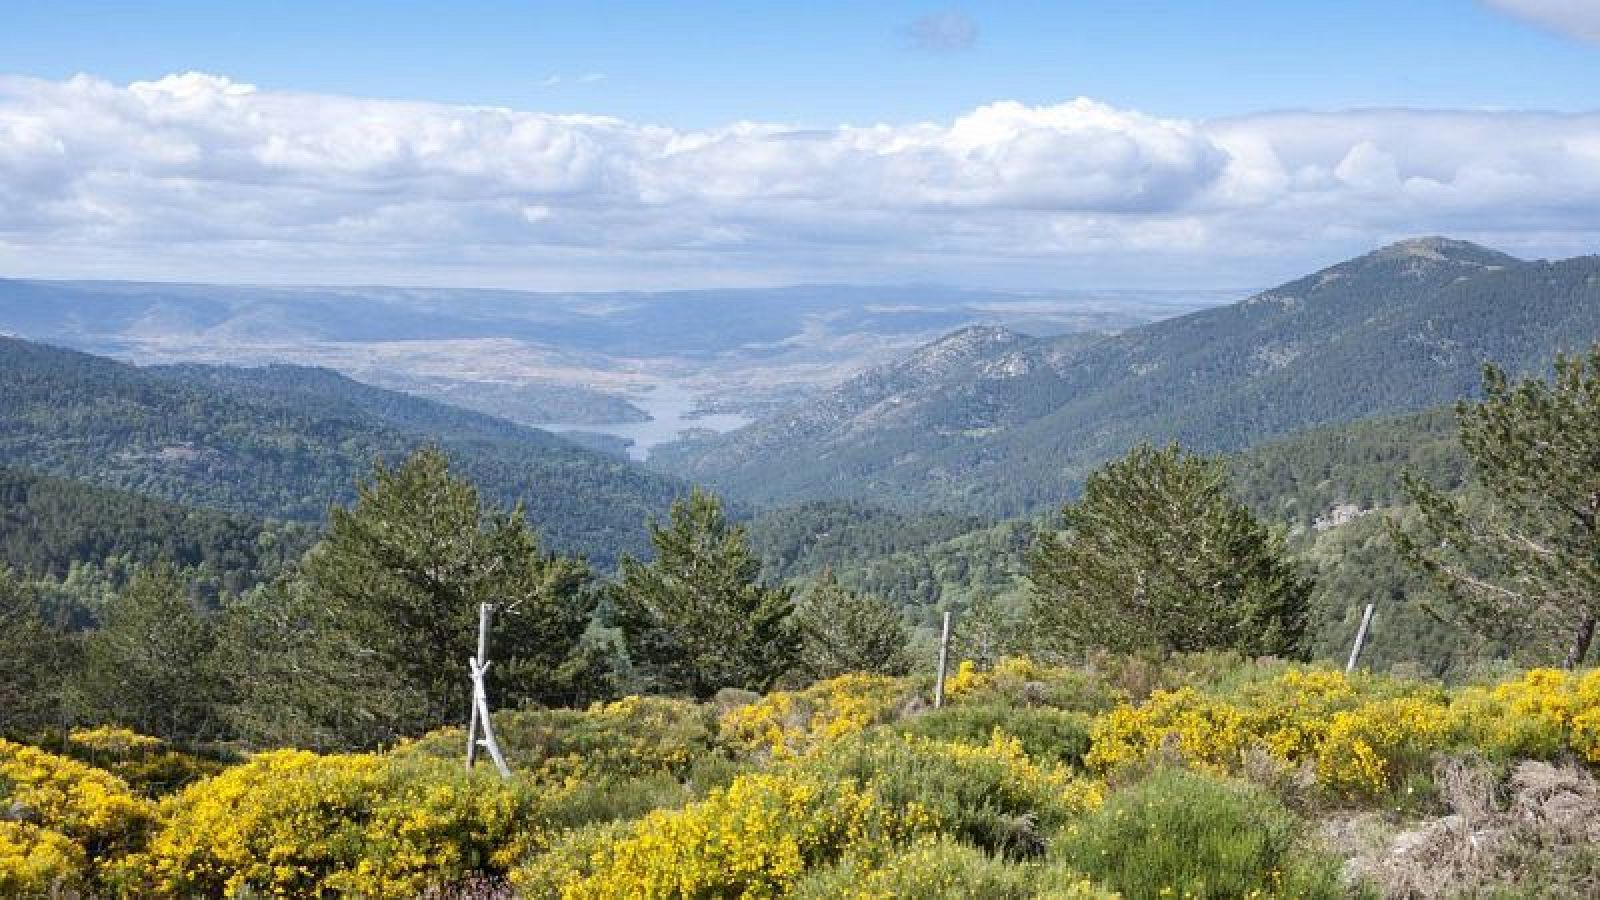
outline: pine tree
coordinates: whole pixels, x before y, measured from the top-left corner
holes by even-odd
[[[667,523],[650,522],[649,531],[656,555],[649,565],[625,556],[612,600],[612,623],[621,630],[631,661],[656,690],[705,698],[726,687],[763,691],[795,663],[799,643],[790,620],[794,608],[789,589],[759,584],[760,561],[751,551],[743,528],[729,525],[718,498],[697,489],[672,505]]]
[[[1600,347],[1598,343],[1586,357],[1557,357],[1554,382],[1535,377],[1512,385],[1505,372],[1492,364],[1484,369],[1482,402],[1463,402],[1456,407],[1461,441],[1472,463],[1468,499],[1447,495],[1414,476],[1407,476],[1406,493],[1420,511],[1420,523],[1412,530],[1392,522],[1390,530],[1403,560],[1431,576],[1450,600],[1460,619],[1476,632],[1505,639],[1539,659],[1562,657],[1569,668],[1582,664],[1590,654],[1600,612]]]
[[[552,702],[574,691],[563,679],[588,672],[572,663],[598,598],[585,563],[544,553],[520,508],[505,512],[485,507],[472,483],[452,476],[443,452],[424,448],[395,468],[378,465],[371,480],[360,485],[354,506],[332,509],[327,537],[304,560],[301,583],[262,594],[261,601],[279,607],[237,611],[237,626],[301,662],[281,667],[281,674],[328,678],[326,703],[319,704],[316,683],[282,687],[304,705],[295,716],[283,709],[276,720],[360,746],[380,743],[463,718],[468,700],[467,660],[475,652],[479,603],[496,605],[491,652],[490,686],[497,703]],[[262,660],[259,682],[271,692],[273,660]]]
[[[22,735],[46,728],[57,720],[60,709],[62,683],[73,673],[75,661],[71,655],[69,642],[46,622],[33,591],[7,568],[0,566],[0,735]]]
[[[980,670],[989,670],[1002,658],[1019,650],[1020,627],[1014,611],[1003,607],[992,595],[986,593],[977,596],[963,613],[956,617],[952,639],[954,658],[961,660],[972,660]]]
[[[903,675],[910,671],[909,637],[900,615],[894,608],[874,596],[854,593],[841,586],[829,569],[815,583],[799,605],[794,616],[795,626],[801,637],[800,668],[813,679],[825,679],[852,672]]]
[[[1143,444],[1088,477],[1082,501],[1063,507],[1063,533],[1043,532],[1028,555],[1031,623],[1042,648],[1074,654],[1087,649],[1186,651],[1226,648],[1252,654],[1295,654],[1306,622],[1310,583],[1295,571],[1278,539],[1231,495],[1224,460],[1187,453],[1175,445],[1160,450]]]
[[[197,610],[174,569],[166,563],[139,570],[124,590],[112,602],[100,627],[85,637],[82,668],[70,689],[77,717],[90,722],[119,724],[147,734],[172,740],[202,740],[219,736],[223,732],[219,711],[225,685],[212,671],[208,662],[216,642],[216,627],[210,617]]]

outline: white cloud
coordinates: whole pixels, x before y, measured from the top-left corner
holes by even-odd
[[[1600,3],[1595,0],[1481,0],[1489,7],[1568,36],[1591,42],[1600,42]]]
[[[1392,110],[1274,114],[1215,121],[1166,120],[1084,99],[1039,108],[1000,101],[947,122],[806,130],[753,122],[686,131],[599,117],[278,92],[196,73],[121,86],[82,76],[60,82],[0,78],[0,271],[12,273],[285,281],[423,281],[565,287],[936,277],[1047,285],[1071,278],[1107,283],[1164,279],[1243,284],[1407,234],[1443,232],[1489,240],[1511,250],[1581,251],[1600,245],[1600,115]]]

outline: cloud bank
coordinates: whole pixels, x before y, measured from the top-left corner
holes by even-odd
[[[187,74],[122,86],[82,75],[62,82],[0,78],[0,273],[250,280],[510,284],[544,288],[922,278],[1038,284],[1147,282],[1163,271],[1178,283],[1243,284],[1402,235],[1439,232],[1487,239],[1505,248],[1579,252],[1600,245],[1600,114],[1391,110],[1274,114],[1204,122],[1160,118],[1082,98],[1047,107],[995,102],[944,123],[848,126],[813,131],[745,121],[705,130],[682,130],[606,118],[261,90],[215,75]]]

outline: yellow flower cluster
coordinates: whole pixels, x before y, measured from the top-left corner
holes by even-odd
[[[86,854],[82,847],[61,833],[31,824],[0,820],[0,896],[14,897],[54,895],[72,891],[80,886],[88,867]]]
[[[1189,688],[1156,692],[1142,706],[1121,706],[1096,720],[1086,765],[1104,772],[1147,759],[1160,752],[1175,753],[1191,763],[1220,772],[1237,771],[1251,748],[1260,748],[1288,765],[1313,764],[1322,784],[1334,793],[1347,796],[1379,794],[1447,738],[1447,708],[1442,692],[1421,686],[1400,687],[1370,679],[1357,683],[1332,670],[1294,670],[1242,690],[1237,698],[1222,698]]]
[[[1520,679],[1489,687],[1474,686],[1461,691],[1452,705],[1452,725],[1465,740],[1487,752],[1504,757],[1550,758],[1568,749],[1590,763],[1600,763],[1600,668],[1581,675],[1550,669],[1534,669]]]
[[[115,726],[103,726],[90,729],[73,729],[68,736],[69,750],[74,757],[116,775],[136,791],[147,796],[158,796],[223,770],[221,763],[172,750],[160,739]]]
[[[101,726],[92,729],[76,728],[69,733],[68,740],[73,746],[85,751],[113,756],[123,756],[157,751],[165,745],[161,739],[137,733],[129,729],[115,726]]]
[[[905,701],[907,688],[904,680],[875,675],[849,674],[818,683],[802,691],[779,691],[768,695],[760,701],[731,709],[722,715],[720,722],[724,737],[735,747],[743,751],[776,759],[793,758],[887,720]]]
[[[491,776],[468,778],[456,765],[430,760],[397,761],[374,755],[320,756],[306,751],[269,752],[187,789],[163,802],[164,823],[144,852],[126,860],[128,877],[139,881],[141,894],[152,896],[230,896],[249,891],[285,896],[317,896],[334,893],[373,897],[412,897],[436,881],[510,862],[494,854],[514,845],[525,804],[514,788]]]
[[[0,807],[10,808],[10,816],[33,822],[78,844],[89,858],[106,858],[136,847],[153,821],[156,808],[150,802],[134,795],[123,781],[110,774],[77,761],[27,746],[0,739]]]
[[[1401,772],[1421,770],[1448,732],[1448,716],[1443,705],[1416,697],[1401,697],[1366,703],[1354,709],[1336,713],[1329,722],[1324,738],[1317,750],[1316,761],[1319,782],[1336,794],[1348,797],[1379,796],[1387,789],[1395,786]]]
[[[877,846],[888,847],[933,824],[919,809],[888,810],[871,791],[851,781],[829,779],[798,771],[741,775],[725,790],[714,790],[705,800],[680,810],[650,813],[618,838],[600,842],[581,871],[553,872],[538,862],[514,876],[517,888],[530,895],[555,888],[565,900],[599,900],[605,898],[738,897],[781,897],[808,868],[837,858],[848,850],[860,851]]]
[[[903,738],[914,752],[949,759],[960,765],[986,765],[994,767],[1001,776],[994,787],[1010,796],[1038,798],[1060,812],[1070,815],[1099,807],[1104,800],[1104,787],[1101,782],[1078,777],[1065,766],[1040,764],[1027,755],[1020,740],[996,728],[985,745],[941,741],[908,735]]]
[[[1062,668],[1047,666],[1024,657],[1006,657],[999,660],[989,671],[981,671],[972,660],[962,660],[956,671],[946,680],[946,694],[953,698],[965,697],[990,689],[1015,687],[1028,682],[1045,682],[1072,677],[1074,673]]]

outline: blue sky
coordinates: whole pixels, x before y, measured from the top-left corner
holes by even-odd
[[[43,2],[12,0],[0,8],[0,275],[507,286],[552,289],[929,280],[998,287],[1262,285],[1408,235],[1445,232],[1535,257],[1600,251],[1600,3],[1595,0],[1344,0],[1340,2],[771,3]]]
[[[82,71],[122,83],[197,69],[279,89],[600,114],[682,127],[707,127],[742,118],[823,127],[842,123],[940,121],[998,98],[1045,105],[1081,95],[1163,116],[1215,117],[1282,108],[1332,109],[1371,106],[1588,109],[1599,103],[1600,55],[1593,46],[1467,0],[1218,0],[986,3],[967,9],[921,3],[531,2],[100,2],[10,0],[0,34],[0,62],[7,72],[59,79]],[[952,12],[973,22],[977,40],[961,51],[920,52],[907,32],[918,18]]]

